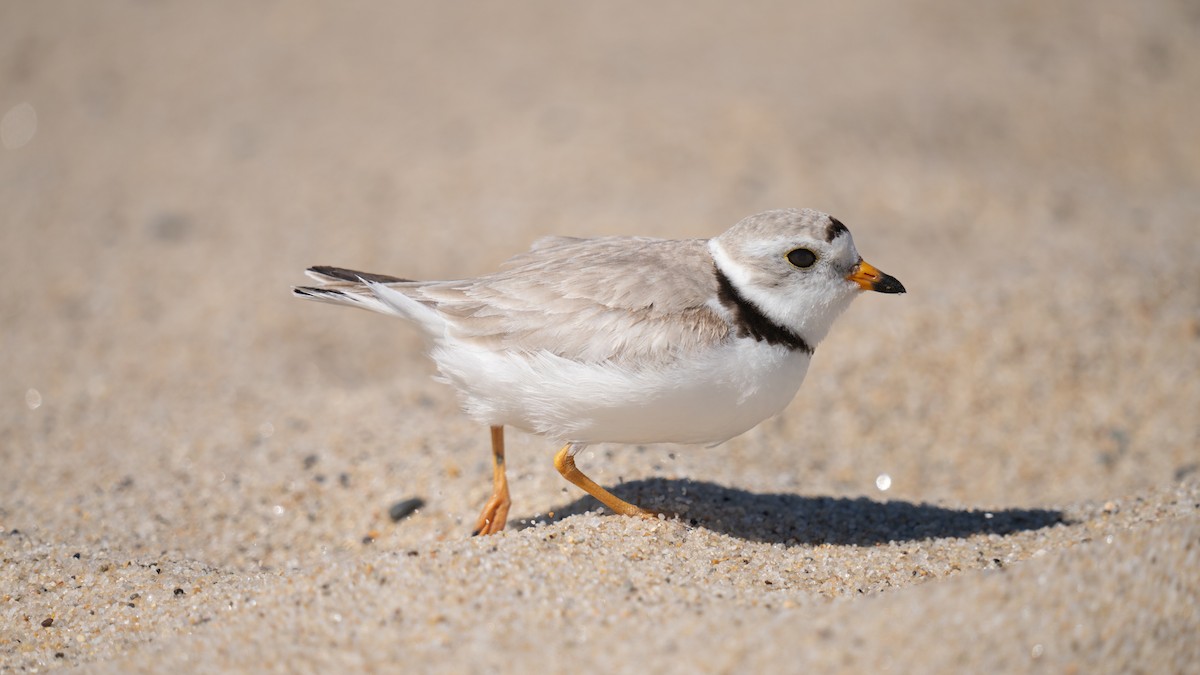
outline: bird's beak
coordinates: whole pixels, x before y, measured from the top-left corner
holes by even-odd
[[[862,289],[891,294],[907,292],[899,280],[882,272],[865,261],[860,260],[846,279],[857,283]]]

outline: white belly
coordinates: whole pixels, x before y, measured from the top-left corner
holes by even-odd
[[[461,392],[468,413],[485,424],[514,426],[563,441],[641,443],[716,443],[735,437],[781,411],[793,398],[806,373],[810,358],[807,354],[746,339],[740,339],[663,369],[632,370],[626,367],[577,363],[549,354],[527,355],[504,354],[456,345],[454,349],[435,348],[433,354],[444,377]]]

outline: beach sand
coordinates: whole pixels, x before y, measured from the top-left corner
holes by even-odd
[[[1200,672],[1200,124],[1200,13],[1188,2],[1108,2],[866,3],[843,6],[603,3],[446,6],[362,3],[4,3],[0,15],[0,671],[175,672]],[[545,234],[712,237],[750,213],[785,206],[818,207],[847,223],[864,258],[906,284],[906,296],[862,295],[820,345],[799,396],[781,415],[718,447],[593,445],[578,457],[581,469],[625,498],[669,514],[656,521],[612,516],[553,470],[554,441],[510,430],[508,467],[514,501],[508,530],[493,538],[468,536],[492,483],[487,431],[460,413],[453,391],[434,381],[418,334],[395,319],[292,299],[305,267],[322,263],[422,279],[482,275]],[[410,498],[424,505],[396,521],[388,510]]]

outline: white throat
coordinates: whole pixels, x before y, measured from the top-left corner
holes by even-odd
[[[806,279],[811,283],[770,285],[763,282],[762,275],[752,268],[737,261],[727,252],[716,238],[709,240],[708,247],[717,267],[744,298],[752,303],[768,318],[803,338],[810,346],[815,347],[828,333],[833,323],[847,307],[856,294],[852,283],[841,279]]]

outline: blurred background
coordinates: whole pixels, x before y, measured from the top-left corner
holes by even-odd
[[[1,2],[0,16],[0,521],[23,530],[149,548],[167,546],[237,562],[297,555],[377,529],[388,502],[418,493],[430,502],[427,515],[385,538],[458,536],[489,492],[487,434],[459,413],[451,391],[430,381],[419,338],[392,319],[296,301],[288,293],[309,264],[331,264],[415,278],[449,278],[486,273],[542,235],[623,234],[706,238],[763,209],[797,205],[831,212],[850,226],[865,258],[905,282],[909,295],[862,297],[821,346],[802,392],[785,414],[719,449],[597,447],[580,464],[602,484],[647,477],[688,478],[759,491],[1029,507],[1124,494],[1186,478],[1200,468],[1200,236],[1200,5],[1187,1],[750,3],[461,3],[129,2]],[[517,517],[532,517],[574,500],[550,465],[553,442],[517,434],[510,443]]]

